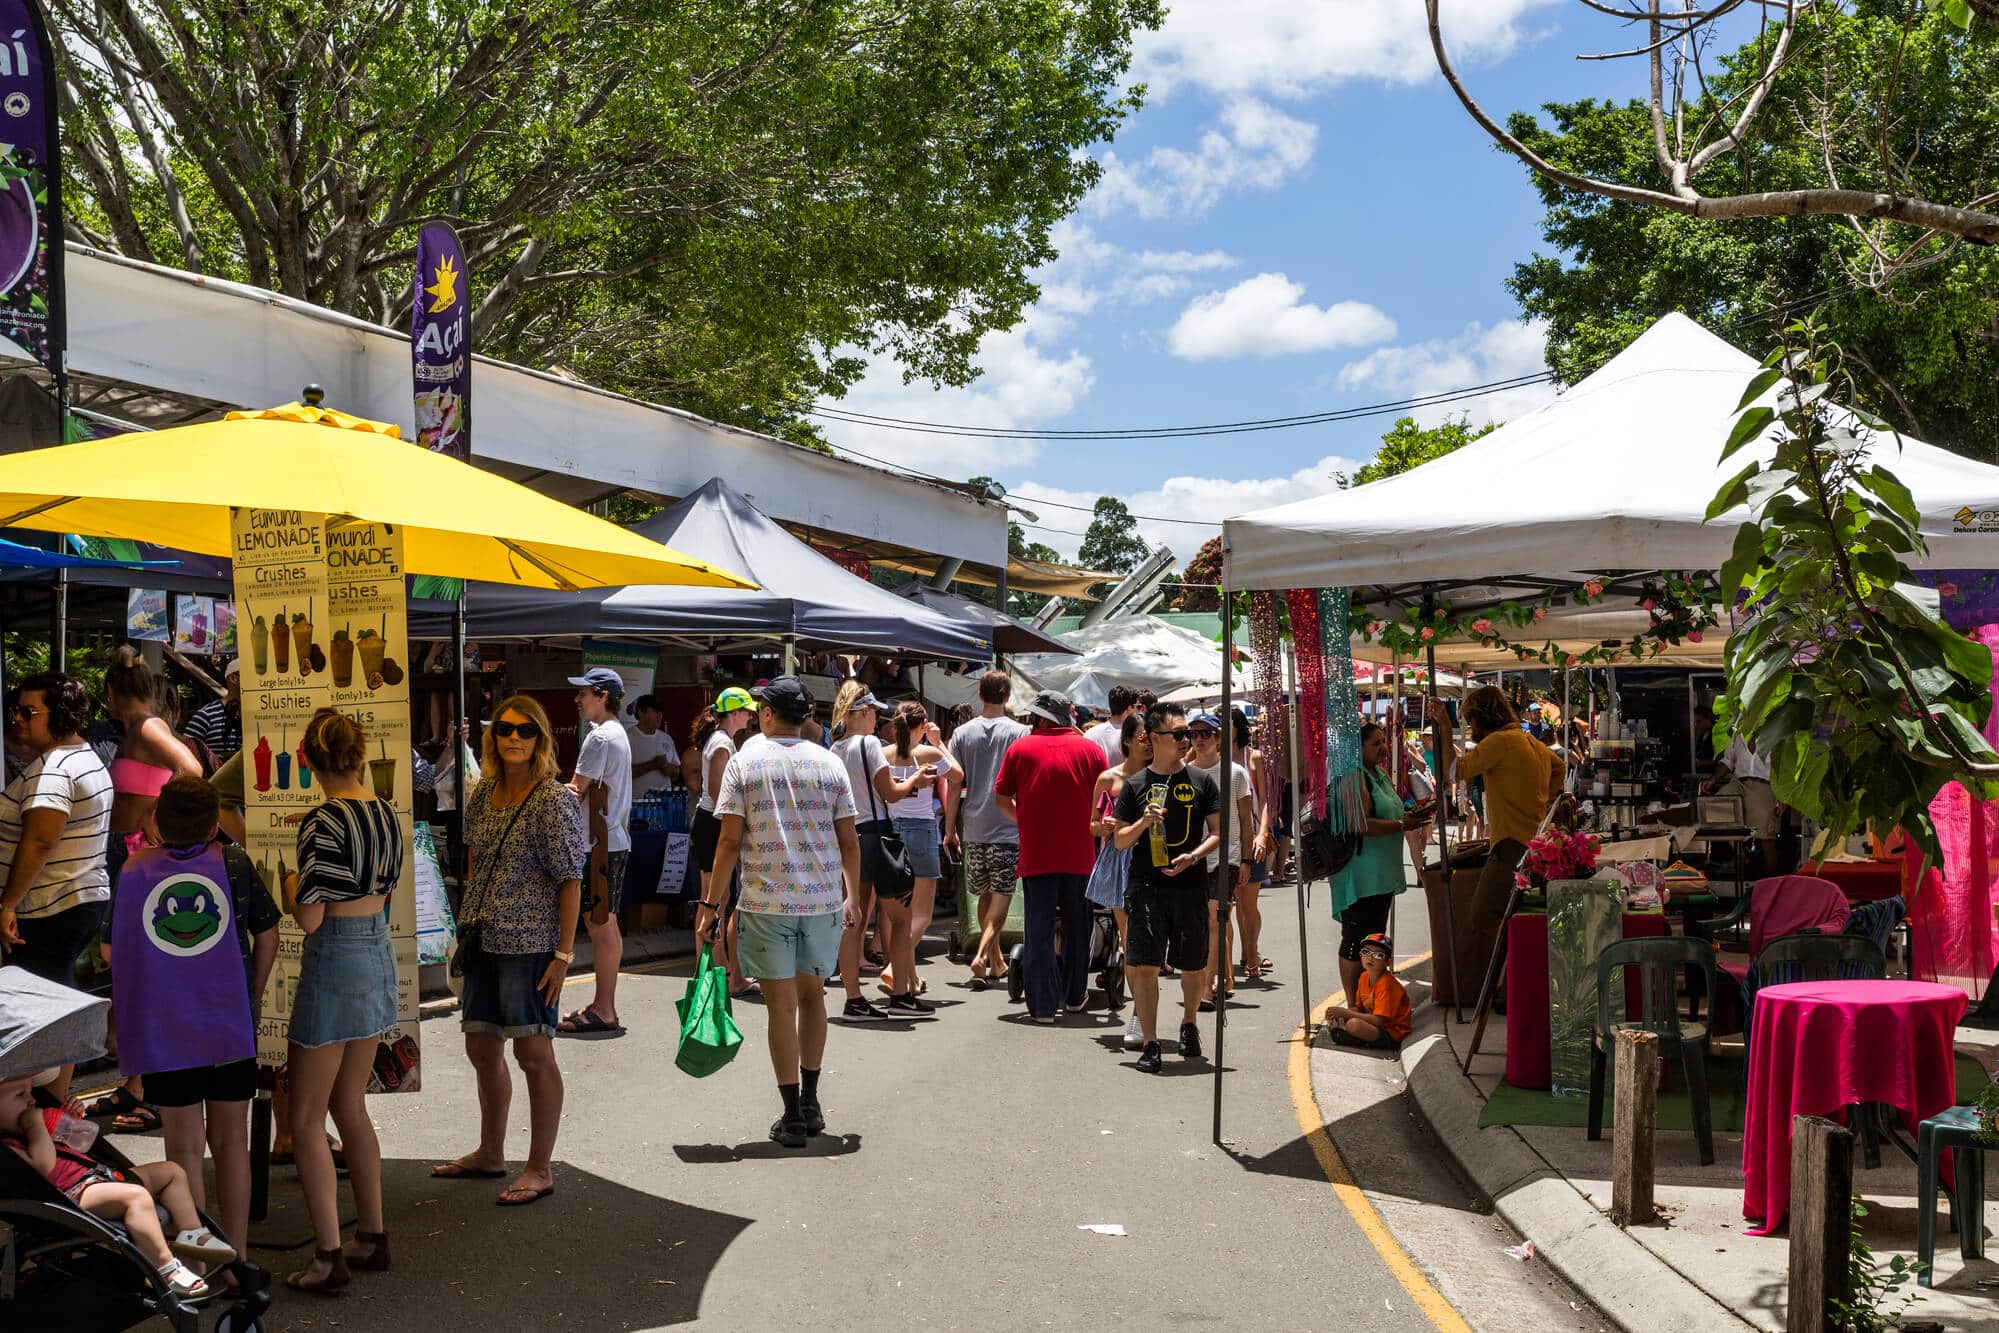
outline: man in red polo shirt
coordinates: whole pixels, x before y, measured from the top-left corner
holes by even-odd
[[[1040,1024],[1056,1024],[1059,1011],[1080,1012],[1086,1007],[1091,913],[1084,894],[1097,852],[1091,828],[1091,800],[1095,782],[1104,767],[1103,751],[1074,728],[1072,703],[1060,692],[1042,691],[1031,706],[1035,730],[1013,744],[1004,757],[994,786],[999,808],[1018,823],[1019,867],[1025,898],[1025,994],[1031,1019]],[[1059,968],[1055,953],[1054,930],[1058,913],[1064,930]]]

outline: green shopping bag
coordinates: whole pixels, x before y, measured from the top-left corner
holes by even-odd
[[[712,959],[709,945],[703,942],[684,996],[676,1003],[681,1025],[675,1064],[693,1077],[704,1077],[722,1069],[734,1059],[743,1037],[733,1018],[726,968]]]

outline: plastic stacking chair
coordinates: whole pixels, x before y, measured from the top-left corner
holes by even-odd
[[[1807,930],[1770,941],[1756,954],[1749,976],[1750,996],[1763,987],[1797,982],[1885,978],[1886,957],[1875,941],[1860,935],[1826,934],[1816,930]]]
[[[1601,1139],[1604,1096],[1610,1080],[1609,1058],[1620,1031],[1646,1031],[1658,1037],[1660,1058],[1679,1057],[1686,1077],[1701,1165],[1712,1164],[1715,1159],[1705,1064],[1708,1048],[1708,1025],[1680,1019],[1675,1001],[1681,969],[1692,969],[1712,994],[1715,983],[1714,949],[1707,941],[1682,937],[1632,939],[1611,944],[1598,959],[1597,1016],[1591,1064],[1588,1139]],[[1612,996],[1622,1011],[1626,992],[1617,974],[1628,967],[1639,972],[1639,1017],[1635,1020],[1613,1020]]]
[[[1984,1257],[1983,1213],[1985,1145],[1979,1141],[1979,1120],[1973,1107],[1956,1106],[1922,1122],[1918,1138],[1919,1196],[1918,1221],[1918,1284],[1931,1287],[1936,1235],[1936,1208],[1942,1150],[1954,1151],[1955,1196],[1950,1223],[1959,1234],[1961,1256],[1968,1260]]]

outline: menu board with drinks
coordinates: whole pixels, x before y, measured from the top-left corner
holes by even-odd
[[[321,787],[306,762],[302,742],[306,725],[318,708],[335,707],[360,722],[370,753],[364,774],[379,798],[392,804],[403,830],[403,875],[390,901],[389,926],[396,959],[398,1025],[380,1039],[370,1091],[415,1091],[420,1086],[417,935],[412,836],[411,723],[405,665],[408,658],[402,539],[389,525],[358,523],[307,511],[233,510],[235,604],[242,675],[247,849],[277,901],[284,902],[283,882],[296,868],[297,823],[321,800]],[[280,925],[280,946],[259,1024],[259,1059],[282,1074],[303,934],[289,914]]]

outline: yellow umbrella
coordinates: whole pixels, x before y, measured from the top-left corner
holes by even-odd
[[[331,521],[386,522],[403,530],[407,572],[553,589],[650,584],[753,588],[758,585],[468,464],[400,441],[398,427],[296,403],[264,411],[231,413],[223,420],[0,456],[0,525],[146,541],[225,558],[231,555],[231,507],[324,511]]]

